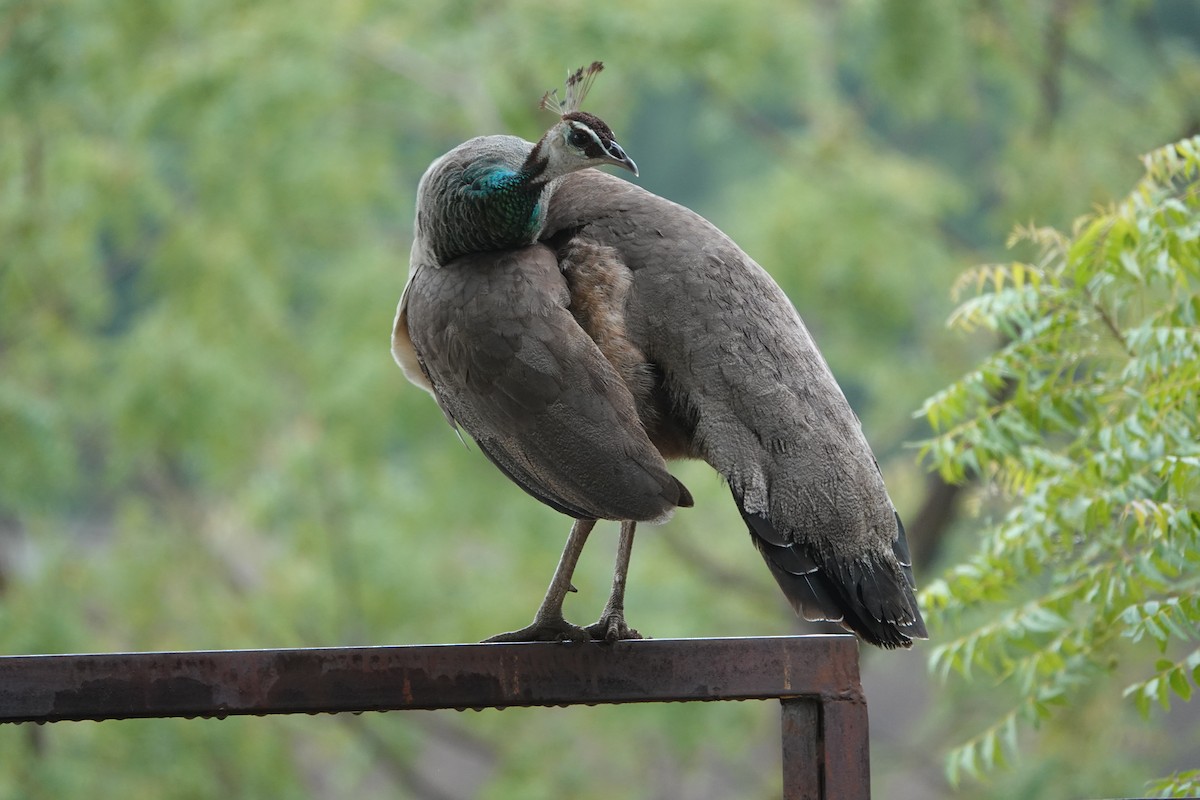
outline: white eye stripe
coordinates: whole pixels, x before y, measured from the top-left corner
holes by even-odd
[[[573,120],[568,122],[573,131],[578,131],[586,133],[596,144],[602,152],[606,152],[607,149],[596,133],[588,126]]]

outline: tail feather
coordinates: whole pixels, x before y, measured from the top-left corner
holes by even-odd
[[[917,607],[907,544],[902,526],[893,549],[899,564],[890,564],[881,559],[848,560],[801,543],[788,541],[785,535],[764,516],[742,511],[753,541],[785,595],[798,613],[806,620],[838,622],[872,644],[885,648],[910,647],[914,638],[928,638],[925,625]]]
[[[690,508],[694,506],[694,499],[684,484],[672,476],[679,497],[676,501],[676,506],[684,508]]]

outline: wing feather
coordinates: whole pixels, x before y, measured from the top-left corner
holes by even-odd
[[[638,417],[632,395],[596,345],[579,326],[569,311],[570,296],[553,252],[541,244],[515,250],[467,255],[445,265],[415,271],[406,293],[407,334],[443,410],[476,440],[486,455],[517,484],[548,505],[576,517],[634,520],[662,520],[685,498],[686,490],[669,474],[664,459],[652,445]]]

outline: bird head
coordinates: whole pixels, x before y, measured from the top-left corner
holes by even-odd
[[[561,101],[557,96],[557,89],[546,93],[541,100],[540,107],[558,114],[560,119],[540,140],[530,158],[540,160],[544,176],[549,180],[583,168],[608,164],[626,169],[637,175],[637,166],[616,141],[612,130],[604,121],[592,114],[578,110],[597,74],[603,69],[603,64],[597,61],[586,67],[581,67],[569,75],[566,82],[566,99]]]

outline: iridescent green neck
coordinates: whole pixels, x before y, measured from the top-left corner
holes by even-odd
[[[544,192],[546,185],[537,175],[523,167],[514,171],[510,166],[493,163],[472,165],[462,176],[466,185],[463,199],[470,205],[470,215],[475,218],[464,232],[470,241],[465,243],[475,250],[496,250],[525,245],[533,242],[541,228],[545,211]]]

